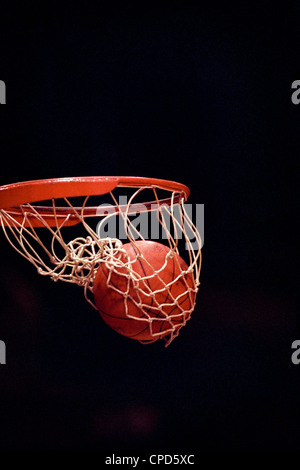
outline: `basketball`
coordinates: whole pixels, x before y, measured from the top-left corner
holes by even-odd
[[[153,342],[179,329],[189,319],[195,303],[196,288],[192,271],[187,272],[188,266],[182,258],[168,247],[158,242],[140,240],[133,243],[127,243],[123,245],[119,255],[119,262],[109,263],[109,261],[100,263],[93,285],[93,292],[96,306],[103,320],[113,329],[124,336],[144,342]]]

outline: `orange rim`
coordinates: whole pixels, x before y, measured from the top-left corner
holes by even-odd
[[[73,197],[102,195],[107,193],[117,187],[152,187],[184,193],[185,201],[190,193],[189,188],[183,184],[172,181],[154,178],[140,177],[72,177],[68,178],[58,178],[28,181],[10,184],[0,187],[0,209],[9,209],[24,204],[47,200]],[[68,212],[68,207],[64,210]]]

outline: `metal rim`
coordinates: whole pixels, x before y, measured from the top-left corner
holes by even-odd
[[[98,176],[96,177],[79,177],[57,178],[27,181],[5,185],[0,187],[0,209],[8,209],[17,207],[24,204],[47,200],[63,198],[86,196],[101,195],[108,193],[117,187],[153,187],[183,193],[185,201],[191,192],[188,187],[180,183],[163,179],[143,177],[118,177],[112,176],[108,177]],[[64,209],[68,212],[68,207]]]

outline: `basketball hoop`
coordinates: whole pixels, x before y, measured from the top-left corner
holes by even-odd
[[[164,339],[167,346],[174,339],[190,317],[195,305],[196,294],[198,290],[201,265],[201,241],[199,233],[185,209],[185,203],[190,193],[189,188],[180,183],[160,179],[136,177],[71,177],[21,182],[0,187],[0,223],[7,240],[13,248],[35,266],[39,274],[50,277],[54,281],[60,280],[82,286],[86,300],[96,309],[110,326],[120,333],[144,343],[153,342],[160,338]],[[164,240],[163,244],[154,241],[144,233],[141,226],[134,218],[138,213],[149,217],[158,224],[160,239]],[[114,226],[120,232],[101,235],[107,226]],[[127,198],[124,204],[116,199],[120,192]],[[185,261],[178,253],[184,247]],[[118,316],[111,311],[118,305]]]

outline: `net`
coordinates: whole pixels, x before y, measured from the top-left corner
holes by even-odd
[[[168,346],[189,319],[194,308],[198,289],[201,265],[201,240],[200,235],[185,207],[186,194],[182,191],[168,189],[168,198],[161,197],[159,192],[162,188],[152,184],[132,189],[124,205],[119,203],[125,199],[124,193],[126,186],[122,186],[123,198],[117,198],[117,190],[108,191],[105,203],[95,205],[92,196],[86,196],[80,205],[76,205],[71,197],[51,198],[47,201],[47,205],[35,205],[28,203],[13,207],[0,209],[0,221],[5,236],[12,247],[21,255],[34,265],[40,275],[47,276],[54,281],[62,281],[75,284],[83,288],[86,300],[97,310],[94,298],[94,281],[100,265],[104,265],[110,274],[107,278],[107,288],[122,295],[127,318],[148,322],[151,340],[155,341],[162,337]],[[154,268],[140,249],[138,241],[155,239],[169,247],[164,262],[159,270]],[[164,280],[163,273],[169,259],[180,254],[185,259],[185,267],[179,266],[175,277],[168,282]],[[129,242],[135,247],[139,257],[149,268],[145,274],[137,273],[131,260],[123,246]],[[126,278],[125,286],[122,290],[112,282],[112,272]],[[176,296],[174,286],[180,278],[186,288]],[[143,313],[138,318],[132,315],[129,306],[131,302]],[[154,278],[158,280],[157,289],[152,291],[150,286],[154,284],[148,281]],[[160,294],[164,289],[167,294],[168,302],[162,303]],[[163,333],[155,327],[158,322],[165,322]],[[151,315],[145,298],[151,297]],[[186,282],[187,276],[192,276],[193,282]],[[183,298],[189,298],[189,302],[182,302]]]

